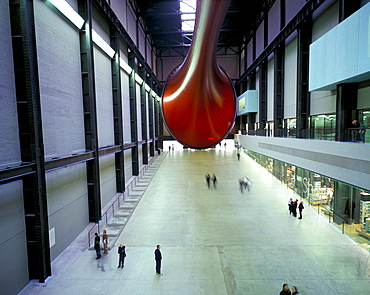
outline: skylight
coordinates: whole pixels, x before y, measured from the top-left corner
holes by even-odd
[[[182,31],[194,31],[195,19],[196,4],[196,0],[180,0],[180,10],[182,14],[181,16],[182,22]]]

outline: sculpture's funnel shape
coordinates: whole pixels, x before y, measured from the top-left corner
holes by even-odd
[[[191,47],[183,63],[168,76],[162,95],[162,110],[164,119],[168,129],[177,140],[186,146],[194,148],[205,148],[215,145],[225,137],[233,126],[236,109],[236,103],[234,87],[226,73],[217,65],[216,52],[218,37],[224,18],[231,0],[198,0],[194,34]]]

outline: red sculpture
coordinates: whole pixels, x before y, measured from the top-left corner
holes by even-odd
[[[231,0],[197,0],[197,6],[195,28],[192,44],[184,61],[179,67],[172,72],[166,82],[162,95],[162,111],[165,122],[170,133],[183,145],[194,148],[207,148],[213,146],[223,139],[233,127],[236,111],[236,97],[233,85],[226,73],[217,65],[216,56],[217,40],[223,21]]]

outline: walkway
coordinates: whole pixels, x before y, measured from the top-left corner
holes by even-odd
[[[313,208],[306,205],[302,221],[290,216],[287,211],[287,202],[294,194],[243,153],[238,163],[235,150],[225,150],[219,147],[215,150],[202,151],[176,150],[167,154],[113,248],[108,255],[99,260],[95,260],[95,252],[87,250],[79,245],[71,245],[53,263],[53,276],[43,285],[31,282],[20,294],[86,295],[101,294],[117,295],[130,294],[152,294],[185,295],[210,294],[214,295],[249,294],[279,294],[282,284],[296,285],[301,295],[370,294],[370,269],[369,252],[358,245],[332,225]],[[156,244],[161,244],[163,257],[162,266],[163,275],[155,275],[154,253]],[[118,262],[117,247],[120,242],[126,245],[127,255],[125,269],[117,269]],[[250,192],[240,193],[237,179],[246,174],[254,183]],[[205,172],[215,173],[218,179],[218,190],[207,190],[204,176]]]

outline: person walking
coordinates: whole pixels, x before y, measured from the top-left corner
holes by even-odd
[[[299,210],[299,215],[300,215],[298,219],[302,219],[302,211],[304,208],[303,202],[302,200],[299,204],[298,208]]]
[[[95,232],[94,237],[95,235],[94,242],[94,248],[96,251],[96,255],[97,255],[96,259],[100,259],[101,258],[100,247],[100,237],[97,232],[96,234]]]
[[[124,262],[126,255],[125,246],[121,244],[120,245],[118,248],[119,259],[119,263],[118,268],[123,268],[124,266]]]
[[[242,195],[243,193],[244,195],[244,185],[245,185],[243,180],[241,179],[239,179],[239,187]]]
[[[288,286],[288,284],[283,284],[283,286],[282,291],[278,294],[283,295],[291,295],[291,292]]]
[[[206,173],[205,177],[206,181],[206,185],[208,188],[209,190],[210,186],[210,182],[211,178],[209,173]]]
[[[240,153],[238,151],[237,156],[238,161],[240,161]]]
[[[155,256],[156,266],[156,272],[157,274],[161,274],[161,263],[162,257],[161,250],[160,252],[161,246],[159,245],[157,245],[157,247],[154,252]]]
[[[108,235],[105,229],[103,232],[103,240],[102,240],[104,248],[104,254],[107,255],[108,253]]]
[[[212,179],[214,189],[217,189],[217,179],[215,175],[216,174],[213,174]]]
[[[250,188],[252,184],[251,180],[247,177],[245,175],[244,179],[244,183],[246,190],[247,188],[249,192],[250,190]]]

